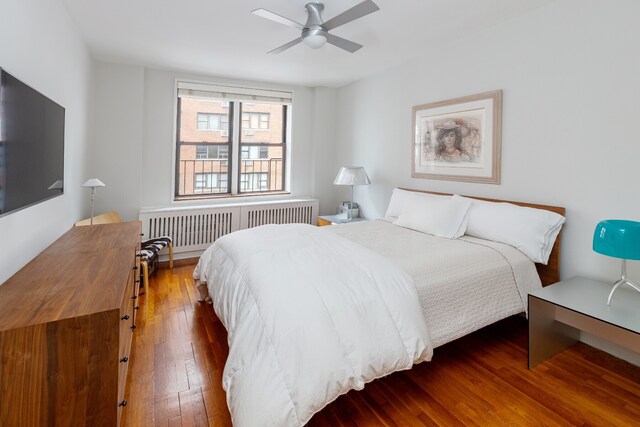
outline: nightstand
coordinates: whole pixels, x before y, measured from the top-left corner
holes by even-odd
[[[343,224],[353,222],[367,221],[367,218],[357,217],[349,220],[343,215],[324,215],[318,217],[318,226],[325,226],[330,225]]]
[[[577,342],[580,336],[580,331],[584,331],[634,351],[640,352],[640,293],[621,286],[612,299],[610,307],[605,304],[613,283],[606,283],[580,277],[574,277],[529,293],[528,298],[529,320],[529,370],[535,366]]]

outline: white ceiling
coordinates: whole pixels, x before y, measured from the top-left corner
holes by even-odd
[[[276,82],[308,86],[323,86],[338,87],[415,57],[428,54],[430,49],[457,38],[467,37],[483,29],[525,13],[554,0],[374,0],[381,10],[333,30],[334,34],[365,46],[353,55],[329,44],[316,51],[302,44],[276,55],[266,55],[269,51],[299,36],[297,30],[250,14],[253,9],[264,8],[304,24],[306,17],[304,6],[309,0],[249,0],[238,1],[206,0],[61,0],[76,23],[93,56],[100,60],[252,80]],[[325,0],[323,18],[327,20],[358,3],[362,0]]]

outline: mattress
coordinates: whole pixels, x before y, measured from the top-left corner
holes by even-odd
[[[386,220],[375,220],[323,227],[325,231],[337,234],[363,246],[393,261],[411,276],[415,284],[434,348],[456,339],[509,316],[527,311],[527,293],[542,286],[533,262],[518,250],[508,245],[467,236],[456,239],[445,239],[393,225]]]

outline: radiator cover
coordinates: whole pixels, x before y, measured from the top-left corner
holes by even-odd
[[[293,200],[207,206],[160,208],[144,208],[140,211],[139,219],[142,223],[143,240],[167,235],[173,238],[174,254],[175,259],[187,258],[200,256],[202,252],[220,237],[233,231],[269,224],[305,223],[315,225],[317,221],[319,200],[315,199],[296,199]],[[167,260],[166,249],[161,254],[161,261]]]

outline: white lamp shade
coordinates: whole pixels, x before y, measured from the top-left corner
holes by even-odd
[[[321,47],[327,42],[327,39],[324,35],[320,34],[312,34],[314,35],[309,35],[304,38],[303,41],[306,45],[314,49],[317,49]]]
[[[371,183],[371,182],[365,171],[364,167],[358,166],[349,166],[347,167],[342,167],[338,173],[334,181],[334,185],[367,185]]]
[[[93,178],[88,180],[83,184],[81,185],[84,187],[93,187],[91,188],[100,187],[104,187],[106,186],[103,182],[96,178]]]

